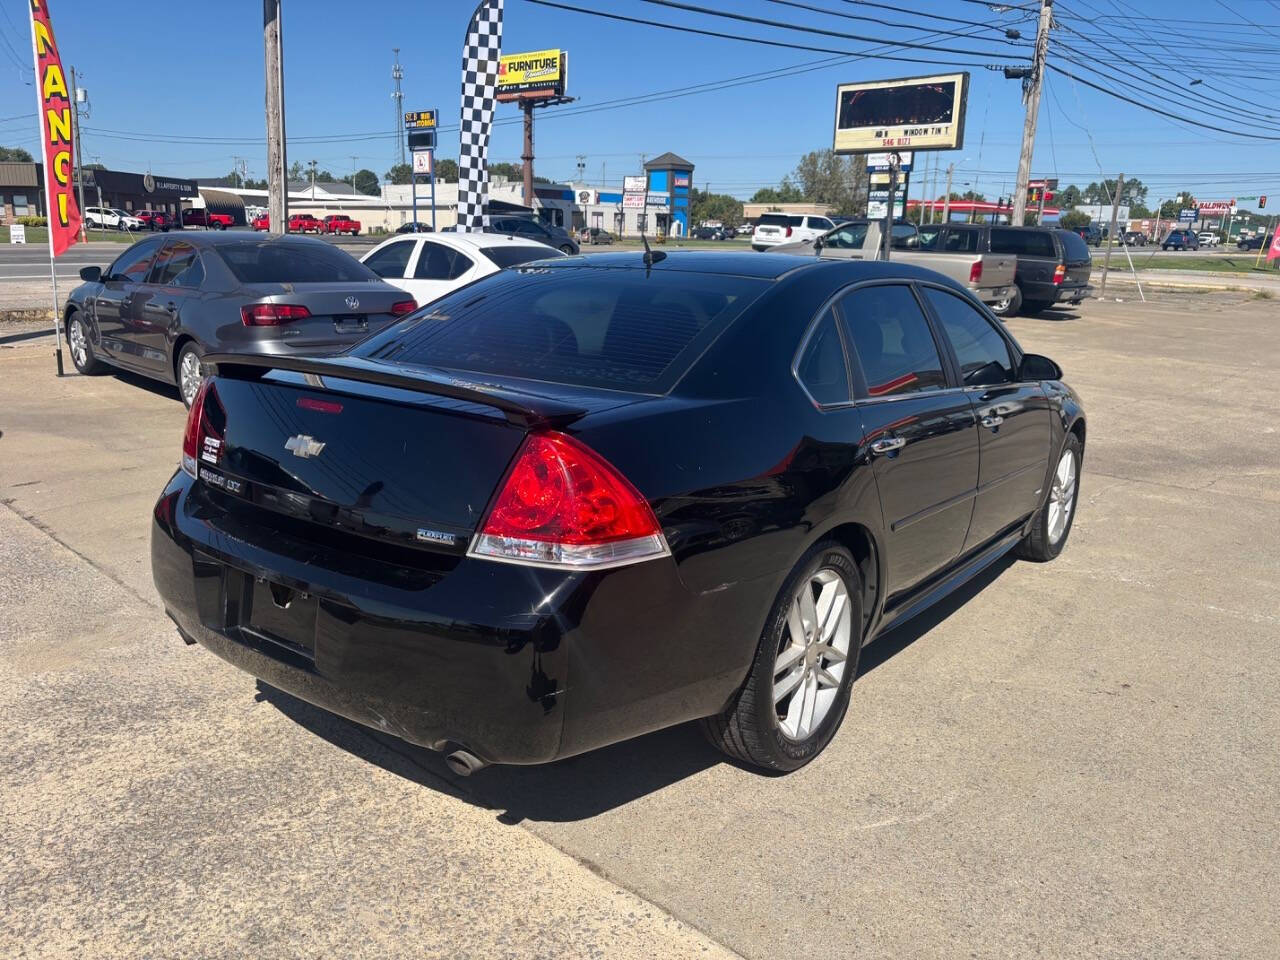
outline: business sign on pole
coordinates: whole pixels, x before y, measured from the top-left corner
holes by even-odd
[[[1178,213],[1178,223],[1187,224],[1197,221],[1198,217],[1205,215],[1203,210],[1198,214],[1196,209],[1180,209]]]
[[[567,53],[562,50],[554,49],[504,55],[499,58],[497,84],[497,101],[558,98],[564,96],[567,71]]]
[[[1234,199],[1229,201],[1202,201],[1197,203],[1196,207],[1201,217],[1210,216],[1220,216],[1232,214],[1235,203]]]
[[[644,193],[624,193],[621,206],[625,209],[644,209],[646,197]]]
[[[867,154],[867,162],[868,170],[874,172],[885,172],[890,170],[890,152],[879,152]],[[912,170],[913,153],[909,151],[899,151],[900,163],[899,168],[900,172],[908,172]]]
[[[867,213],[868,219],[881,219],[886,215],[888,200],[888,190],[869,190]],[[905,203],[906,199],[904,190],[895,191],[894,218],[900,219],[905,217]]]
[[[632,175],[623,177],[623,189],[624,193],[644,193],[647,188],[645,175]]]
[[[412,154],[412,170],[413,174],[426,176],[432,174],[433,156],[432,151],[428,150],[414,150]]]
[[[575,190],[575,203],[580,206],[595,205],[598,201],[598,190],[590,189]]]
[[[834,149],[837,154],[877,153],[886,151],[962,149],[969,76],[966,72],[921,77],[838,85],[835,114]]]
[[[668,195],[664,193],[659,193],[651,192],[646,194],[645,205],[650,207],[667,208],[669,205],[670,199]]]
[[[43,153],[49,229],[53,257],[58,256],[78,240],[82,218],[75,199],[71,175],[73,165],[72,152],[72,114],[70,97],[53,33],[47,2],[31,3],[31,18],[36,66],[36,86],[40,108],[39,126]]]

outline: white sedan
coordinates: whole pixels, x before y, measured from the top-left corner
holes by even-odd
[[[383,242],[361,258],[362,262],[389,283],[412,294],[419,305],[423,305],[488,274],[535,260],[562,257],[562,252],[536,241],[486,233],[431,233],[396,236]]]

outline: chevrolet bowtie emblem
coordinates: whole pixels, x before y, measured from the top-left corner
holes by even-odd
[[[303,458],[307,458],[319,455],[326,445],[324,442],[319,442],[307,435],[296,435],[289,438],[285,444],[285,448],[290,451],[296,456]]]

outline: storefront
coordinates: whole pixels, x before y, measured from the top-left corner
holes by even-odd
[[[0,219],[7,223],[14,222],[22,217],[43,215],[43,204],[42,191],[43,179],[41,167],[36,162],[0,162]]]
[[[196,181],[186,180],[147,173],[143,174],[105,170],[85,169],[85,201],[87,205],[122,209],[131,212],[141,210],[160,210],[176,218],[180,213],[182,197],[191,198],[200,195]]]

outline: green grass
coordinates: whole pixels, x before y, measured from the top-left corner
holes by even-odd
[[[1256,250],[1238,254],[1191,257],[1182,256],[1170,257],[1134,255],[1134,267],[1141,270],[1148,269],[1181,270],[1214,273],[1253,273],[1278,275],[1276,268],[1268,265],[1265,258],[1259,263]],[[1113,254],[1112,263],[1113,270],[1117,264]],[[1121,263],[1128,266],[1122,258]]]
[[[129,233],[116,230],[89,230],[87,237],[89,241],[104,241],[128,244],[135,242],[146,234],[142,232]],[[28,246],[43,246],[47,248],[48,238],[48,230],[44,227],[26,227],[25,233]],[[8,245],[10,241],[9,226],[0,226],[0,244]]]

